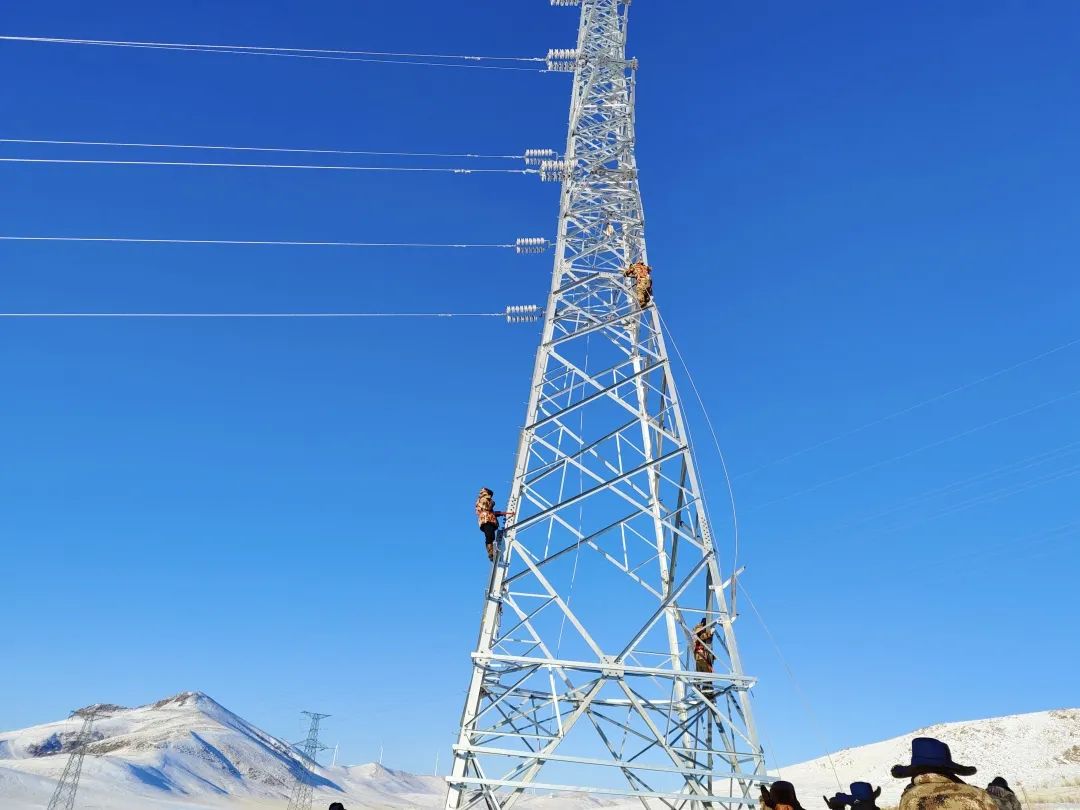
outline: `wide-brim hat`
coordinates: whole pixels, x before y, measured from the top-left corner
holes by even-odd
[[[761,788],[763,797],[763,802],[766,806],[771,808],[781,804],[790,806],[798,810],[803,810],[796,794],[794,786],[789,781],[778,780],[767,787],[763,784]]]
[[[834,796],[830,798],[825,796],[822,797],[827,807],[832,809],[844,807],[853,803],[853,796],[838,791]]]
[[[857,782],[849,784],[850,796],[853,802],[873,802],[881,795],[881,786],[875,789],[870,783],[864,782]]]
[[[894,778],[907,778],[927,773],[939,773],[970,777],[978,771],[975,767],[961,765],[953,761],[949,746],[935,738],[913,738],[911,762],[909,765],[896,765],[890,770]]]

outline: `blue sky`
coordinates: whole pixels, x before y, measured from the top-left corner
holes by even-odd
[[[657,299],[709,408],[736,480],[746,584],[814,710],[815,724],[748,604],[737,623],[746,670],[758,676],[757,717],[774,764],[820,755],[823,737],[834,747],[873,741],[935,722],[1076,705],[1077,480],[1080,344],[1025,362],[1077,338],[1080,7],[1068,2],[840,3],[667,4],[634,3],[630,50],[640,58],[639,154]],[[372,760],[383,743],[387,764],[422,771],[454,740],[486,570],[471,498],[484,483],[506,494],[538,330],[491,320],[343,322],[0,322],[0,534],[4,555],[0,728],[45,722],[92,701],[137,704],[197,688],[274,733],[299,739],[301,708],[330,712],[325,735],[349,762]],[[565,142],[568,76],[0,42],[0,137],[512,154]],[[558,189],[521,176],[426,176],[0,164],[0,234],[494,243],[553,232]],[[1,310],[496,311],[508,304],[543,303],[551,259],[498,252],[0,243]],[[238,2],[176,6],[129,2],[17,4],[5,11],[2,34],[532,56],[573,44],[576,12],[532,2]],[[699,409],[689,411],[714,517],[724,513],[722,475]],[[4,145],[2,156],[157,157],[149,154]],[[963,386],[962,390],[883,422],[877,420]]]

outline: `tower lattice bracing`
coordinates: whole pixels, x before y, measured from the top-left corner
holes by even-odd
[[[48,804],[47,810],[74,810],[83,764],[87,748],[92,741],[92,727],[98,712],[97,708],[91,707],[73,712],[72,717],[82,720],[81,728],[72,744],[70,755],[60,778]]]
[[[742,673],[728,601],[729,584],[721,573],[656,307],[640,308],[624,268],[647,259],[635,154],[634,99],[635,63],[625,57],[628,4],[622,0],[583,0],[577,49],[553,52],[552,60],[575,71],[566,155],[543,165],[541,173],[563,180],[555,267],[507,509],[514,512],[485,593],[480,632],[449,784],[446,808],[509,808],[527,791],[578,790],[635,797],[646,807],[697,808],[757,805],[757,784],[768,781],[747,693],[754,680]],[[714,673],[695,671],[694,628],[703,617],[713,631]],[[659,296],[677,284],[678,269],[659,263],[656,274]]]

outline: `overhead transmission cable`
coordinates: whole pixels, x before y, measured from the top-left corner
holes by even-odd
[[[923,491],[907,498],[885,509],[846,518],[828,525],[825,530],[830,532],[887,518],[899,512],[909,511],[912,507],[940,496],[947,496],[956,494],[975,485],[989,483],[996,479],[1002,478],[1010,473],[1019,472],[1055,461],[1061,460],[1080,451],[1080,440],[1074,440],[1017,461],[995,467],[987,471],[959,479],[944,485]]]
[[[71,38],[0,35],[0,41],[46,44],[57,44],[178,51],[317,60],[375,63],[525,72],[550,72],[545,57],[506,57],[483,55],[468,55],[334,49],[290,48],[271,46],[225,45],[147,41],[101,40]],[[493,62],[542,63],[543,67],[496,64],[476,64]]]
[[[350,172],[397,172],[420,173],[477,174],[541,174],[540,170],[534,169],[435,167],[323,165],[305,164],[280,164],[217,162],[130,160],[36,158],[12,157],[0,157],[0,163],[132,166],[231,168],[335,171]]]
[[[1048,399],[1029,407],[986,422],[886,459],[878,461],[863,467],[773,499],[751,506],[750,510],[758,510],[803,495],[808,494],[823,488],[905,459],[915,455],[944,445],[1011,420],[1034,412],[1080,395],[1080,388],[1070,392]]]
[[[488,318],[501,317],[514,318],[514,307],[508,307],[505,312],[395,312],[391,313],[375,312],[30,312],[0,313],[0,318],[11,319],[244,319],[345,319],[378,318]],[[525,307],[532,311],[538,307]]]
[[[758,466],[748,471],[737,474],[736,479],[747,477],[779,464],[792,460],[805,454],[867,430],[990,381],[1001,376],[1072,347],[1080,344],[1080,338],[1075,338],[1005,367],[881,417]]]
[[[0,313],[1,319],[341,319],[388,318],[506,318],[508,323],[530,323],[538,321],[544,313],[539,305],[510,305],[500,312],[16,312]]]
[[[512,243],[500,244],[467,244],[387,242],[325,241],[266,240],[232,240],[108,237],[58,236],[26,236],[0,235],[0,241],[40,242],[113,243],[148,244],[207,245],[328,247],[371,248],[437,248],[460,249],[516,249],[516,245]]]
[[[191,144],[147,143],[131,142],[41,139],[0,138],[1,144],[68,146],[85,146],[154,149],[208,150],[225,151],[279,153],[404,157],[425,157],[502,160],[519,160],[525,158],[524,154],[515,155],[441,152],[422,152],[300,148]]]
[[[403,248],[426,249],[513,249],[518,255],[535,255],[545,253],[553,244],[545,237],[520,237],[513,243],[454,243],[398,242],[323,241],[286,240],[197,239],[99,236],[17,235],[0,235],[0,242],[102,243],[237,246],[335,247],[352,248]]]

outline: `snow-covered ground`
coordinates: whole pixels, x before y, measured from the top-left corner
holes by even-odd
[[[94,727],[94,741],[85,760],[78,800],[79,810],[266,810],[283,808],[301,761],[287,744],[249,724],[202,693],[188,692],[139,708],[104,707]],[[978,785],[1000,773],[1030,799],[1080,808],[1080,710],[1073,709],[937,726],[887,741],[839,752],[831,756],[846,790],[847,782],[862,779],[884,786],[883,804],[894,804],[902,785],[888,776],[890,765],[906,761],[912,736],[936,736],[948,742],[959,760],[979,767]],[[0,806],[6,810],[37,810],[44,807],[65,764],[79,723],[68,720],[0,734]],[[314,807],[323,809],[335,800],[350,808],[433,808],[441,806],[446,788],[443,780],[368,764],[317,768]],[[822,795],[837,790],[829,763],[823,759],[784,768],[781,775],[795,783],[805,807],[814,808]],[[523,806],[528,810],[585,810],[591,807],[640,807],[637,803],[616,805],[579,796],[533,797]]]
[[[910,739],[920,736],[934,737],[948,743],[956,762],[977,767],[979,772],[965,781],[984,787],[994,776],[1004,776],[1025,804],[1044,802],[1080,807],[1080,709],[1066,709],[974,721],[940,724],[885,741],[843,750],[826,757],[780,769],[781,776],[794,784],[804,807],[822,807],[821,797],[837,792],[837,776],[845,792],[852,781],[868,781],[882,787],[881,806],[895,806],[906,782],[890,777],[892,765],[910,762]]]

